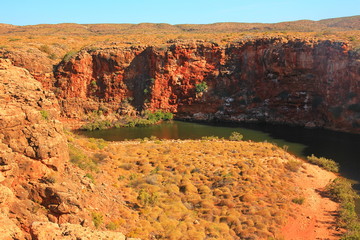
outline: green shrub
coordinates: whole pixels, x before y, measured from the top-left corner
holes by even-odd
[[[97,87],[97,83],[94,79],[93,81],[90,82],[92,83],[90,83],[92,87]]]
[[[232,132],[229,138],[230,141],[241,141],[243,139],[243,135],[238,132]]]
[[[16,41],[20,41],[22,39],[16,38],[10,38],[9,41],[11,42]]]
[[[82,150],[71,143],[69,143],[68,148],[69,152],[70,162],[71,162],[76,165],[82,169],[87,170],[97,171],[97,165],[89,156],[85,154]]]
[[[204,136],[200,138],[202,139],[200,140],[212,141],[219,140],[219,137],[217,136]]]
[[[82,130],[90,131],[99,130],[107,129],[113,126],[113,125],[110,121],[106,120],[99,120],[97,121],[91,122],[86,124],[82,126],[81,127]]]
[[[304,197],[298,197],[300,198],[296,198],[292,199],[292,202],[296,204],[302,205],[304,203],[305,199]]]
[[[46,110],[40,110],[40,113],[43,119],[45,120],[49,120],[50,115],[49,114]]]
[[[197,93],[202,93],[207,91],[208,87],[206,82],[204,81],[200,83],[195,85],[195,89]]]
[[[169,112],[164,112],[160,110],[157,111],[152,113],[147,113],[147,118],[148,120],[157,122],[160,121],[165,121],[172,120],[173,118],[173,114]]]
[[[144,118],[136,118],[128,119],[127,123],[126,123],[122,126],[129,127],[140,127],[152,125],[157,123],[161,121],[168,121],[172,119],[173,119],[173,114],[169,112],[164,112],[160,110],[159,110],[155,112],[145,112]]]
[[[85,176],[86,177],[90,179],[93,184],[95,181],[95,179],[93,175],[89,173],[86,173]]]
[[[340,202],[340,213],[338,219],[338,225],[347,229],[347,231],[341,239],[344,240],[353,240],[360,239],[360,224],[355,208],[355,199],[360,197],[356,193],[352,188],[352,184],[347,180],[343,178],[335,178],[331,183],[327,185],[326,189],[330,195],[336,201]]]
[[[103,222],[103,215],[101,213],[93,212],[92,215],[92,219],[95,227],[98,228]]]
[[[77,51],[69,51],[68,54],[67,52],[63,58],[63,61],[66,62],[68,62],[71,58],[77,54]]]
[[[319,158],[315,156],[312,153],[312,155],[307,157],[307,160],[311,163],[319,166],[324,169],[328,171],[334,172],[338,172],[339,170],[339,164],[337,163],[333,160],[322,157]]]
[[[111,222],[105,225],[106,229],[113,231],[117,230],[119,228],[119,224],[115,222]]]
[[[152,206],[157,202],[158,196],[156,193],[150,193],[145,190],[146,189],[141,189],[139,192],[137,199],[138,199],[143,206],[147,206],[150,205]]]

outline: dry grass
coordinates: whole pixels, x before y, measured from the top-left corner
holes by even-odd
[[[231,42],[243,41],[251,39],[260,38],[282,37],[307,39],[330,40],[348,42],[352,48],[357,49],[360,47],[360,30],[334,31],[295,32],[291,30],[285,31],[233,31],[227,32],[199,33],[180,32],[182,33],[173,32],[159,33],[154,32],[145,34],[141,33],[117,34],[113,34],[109,33],[105,35],[86,35],[70,34],[65,36],[61,33],[52,35],[43,35],[37,32],[30,32],[18,36],[16,32],[10,35],[0,35],[0,50],[4,51],[17,51],[21,50],[30,52],[39,50],[56,63],[63,59],[66,54],[70,52],[76,52],[86,47],[92,47],[108,45],[125,46],[151,45],[163,48],[177,42],[184,42],[192,40],[197,40],[211,42],[215,42],[221,45],[225,45]]]
[[[74,137],[72,143],[92,155],[97,151],[107,154],[106,161],[99,162],[97,166],[99,170],[93,174],[95,183],[106,183],[114,187],[124,195],[124,199],[129,199],[127,205],[133,207],[139,215],[140,222],[133,226],[128,226],[127,236],[148,239],[154,238],[159,239],[228,239],[239,238],[244,239],[276,237],[277,230],[284,222],[291,212],[292,200],[301,194],[293,185],[292,176],[296,173],[287,169],[286,165],[288,161],[295,161],[294,157],[282,150],[269,143],[256,143],[243,141],[239,142],[222,140],[150,141],[110,143],[102,150],[93,147],[93,143],[84,138]],[[111,220],[104,218],[107,226],[111,225]],[[115,219],[122,216],[110,216]],[[110,213],[102,213],[105,217]]]

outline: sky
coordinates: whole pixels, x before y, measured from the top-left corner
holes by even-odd
[[[77,23],[81,24],[90,23],[140,23],[144,22],[157,23],[182,24],[190,23],[197,24],[203,24],[219,22],[244,22],[253,23],[257,22],[266,23],[273,23],[285,21],[290,21],[306,19],[315,20],[330,18],[360,15],[360,0],[240,0],[182,0],[178,1],[166,0],[66,0],[59,1],[45,0],[2,0],[0,7],[1,11],[0,18],[0,23],[19,25],[50,24],[59,23]]]

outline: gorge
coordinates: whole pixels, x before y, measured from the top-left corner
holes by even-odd
[[[68,24],[63,25],[13,26],[0,24],[0,42],[5,41],[9,46],[0,45],[0,220],[0,235],[5,239],[122,239],[127,240],[150,239],[314,239],[339,239],[341,234],[356,234],[357,218],[352,215],[353,225],[345,226],[340,217],[341,213],[339,200],[331,196],[328,184],[338,176],[294,156],[280,140],[278,146],[265,138],[268,132],[274,138],[317,144],[322,156],[352,154],[345,162],[350,178],[359,177],[356,172],[360,126],[360,57],[355,23],[341,30],[343,22],[334,25],[333,21],[314,22],[317,32],[304,33],[300,22],[296,33],[287,33],[280,23],[275,30],[266,33],[273,25],[246,26],[246,33],[236,33],[237,24],[231,24],[231,33],[226,23],[205,26],[208,32],[201,32],[204,26],[175,26],[143,24],[131,26],[89,25]],[[252,140],[243,129],[244,141],[231,141],[214,137],[191,140],[146,138],[127,141],[110,141],[80,136],[73,130],[90,121],[107,121],[115,123],[122,118],[134,118],[159,110],[173,114],[177,120],[224,124],[266,126],[259,140]],[[293,136],[282,137],[280,132],[267,131],[271,125]],[[116,129],[89,133],[96,137]],[[350,202],[354,200],[351,184],[348,184]],[[300,149],[309,156],[315,148]],[[176,122],[168,125],[179,127],[189,124]],[[143,33],[131,35],[133,28]],[[231,130],[220,127],[221,134]],[[172,37],[180,29],[182,35]],[[159,28],[166,28],[162,34],[158,33]],[[357,16],[345,20],[357,21]],[[147,129],[136,129],[143,134]],[[107,31],[116,31],[111,37]],[[327,33],[326,29],[339,32]],[[120,43],[111,39],[123,39]],[[211,27],[221,28],[215,31]]]
[[[324,128],[341,131],[359,133],[360,95],[359,55],[349,49],[345,43],[326,41],[315,42],[302,40],[272,39],[259,39],[230,45],[224,48],[212,43],[175,44],[165,49],[159,49],[155,47],[135,48],[120,48],[114,47],[83,50],[67,61],[63,61],[56,69],[54,85],[65,115],[69,117],[79,117],[79,114],[97,110],[102,107],[109,111],[119,111],[123,102],[130,103],[138,111],[145,109],[153,111],[159,109],[172,112],[180,119],[231,121],[236,122],[244,121],[249,122],[258,121]],[[196,92],[196,85],[206,82],[207,90]]]

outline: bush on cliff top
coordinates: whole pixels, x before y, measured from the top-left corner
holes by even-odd
[[[340,213],[338,217],[338,226],[343,227],[348,230],[341,239],[344,240],[353,240],[360,239],[360,224],[355,208],[355,199],[360,197],[356,193],[352,188],[352,184],[347,180],[343,178],[335,178],[326,188],[329,193],[334,199],[340,203]]]
[[[338,172],[339,170],[339,164],[333,160],[322,157],[317,157],[312,154],[312,155],[307,157],[307,160],[311,163],[319,166],[324,169],[328,171],[334,172]]]
[[[68,62],[71,58],[77,54],[77,51],[70,51],[64,55],[63,60],[64,62]]]

